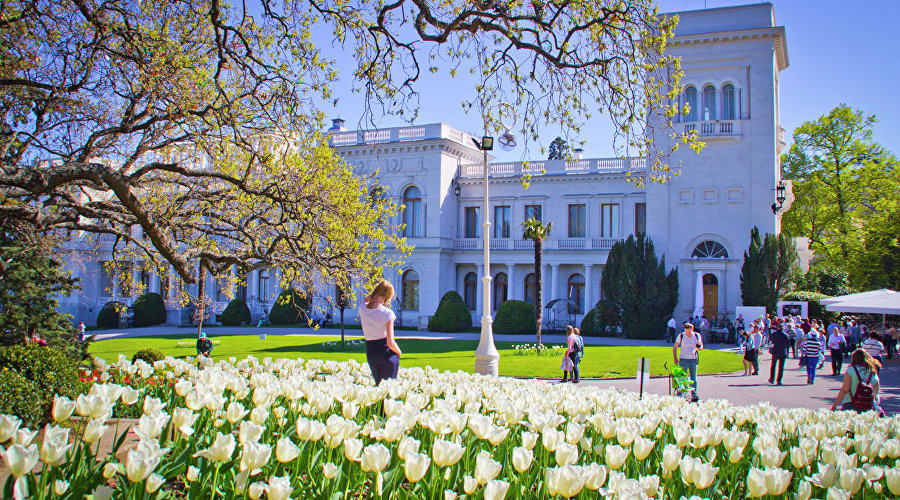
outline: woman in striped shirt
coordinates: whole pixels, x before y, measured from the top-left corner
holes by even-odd
[[[805,357],[806,363],[806,367],[808,376],[807,380],[807,384],[813,384],[817,365],[819,360],[819,355],[822,348],[821,344],[816,336],[809,335],[803,342],[800,347],[801,355]]]
[[[861,348],[865,350],[870,356],[879,362],[880,365],[884,363],[885,348],[879,334],[873,329],[871,329],[867,339],[862,343]]]

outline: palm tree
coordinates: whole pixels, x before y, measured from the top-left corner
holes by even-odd
[[[552,222],[548,222],[545,226],[539,219],[532,217],[522,223],[523,229],[523,239],[532,239],[534,243],[535,277],[536,287],[534,294],[534,304],[536,312],[536,336],[539,350],[541,346],[541,336],[542,314],[543,305],[542,302],[542,254],[543,242],[549,235],[552,226]]]

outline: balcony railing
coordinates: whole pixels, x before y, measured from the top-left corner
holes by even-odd
[[[491,177],[515,177],[525,175],[564,175],[596,173],[622,173],[646,169],[646,160],[642,158],[594,158],[592,159],[580,159],[571,161],[553,160],[526,162],[502,162],[489,164],[489,172]],[[461,174],[462,178],[478,178],[483,177],[483,166],[479,164],[470,164],[462,167]]]
[[[553,238],[545,241],[543,246],[545,250],[576,250],[609,251],[616,242],[621,241],[621,238]],[[491,250],[533,251],[534,245],[532,240],[513,238],[492,238],[490,242]],[[482,250],[483,238],[458,238],[453,240],[453,250]]]
[[[376,144],[394,142],[401,142],[431,139],[448,139],[470,147],[471,143],[470,135],[441,123],[418,126],[396,127],[366,131],[360,130],[335,132],[331,133],[330,138],[332,146],[344,146],[368,144]]]
[[[697,131],[699,136],[736,136],[741,135],[741,120],[719,120],[715,121],[703,121],[683,123],[685,133]]]

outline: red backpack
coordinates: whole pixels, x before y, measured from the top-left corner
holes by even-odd
[[[856,391],[851,396],[851,402],[854,408],[859,411],[865,411],[872,410],[874,406],[874,388],[871,384],[871,380],[874,373],[871,369],[868,376],[864,382],[860,375],[860,374],[856,366],[853,367],[859,381]]]

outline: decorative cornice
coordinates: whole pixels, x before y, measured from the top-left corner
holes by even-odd
[[[783,70],[787,68],[789,64],[786,44],[785,29],[782,25],[769,28],[758,28],[741,30],[681,35],[673,37],[668,43],[669,46],[679,46],[713,42],[770,38],[774,39],[778,69]]]

